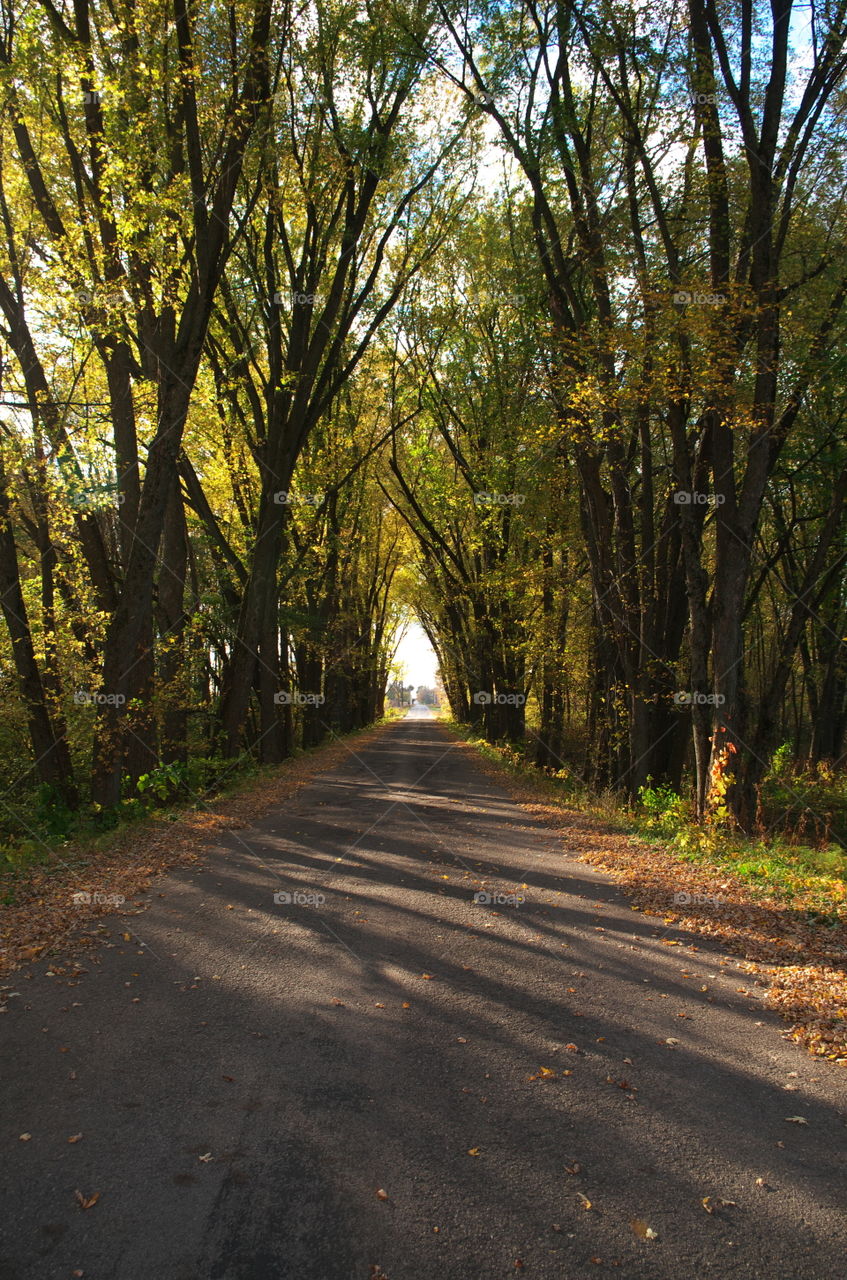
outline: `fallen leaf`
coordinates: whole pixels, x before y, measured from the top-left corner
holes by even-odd
[[[480,1149],[475,1147],[468,1150],[467,1152],[468,1156],[477,1157],[481,1154]]]
[[[211,1152],[198,1156],[199,1161],[202,1162],[207,1163],[213,1160],[213,1156]]]
[[[70,1144],[74,1144],[80,1141],[83,1136],[82,1132],[71,1136],[66,1140]]]
[[[457,1042],[463,1044],[467,1043],[467,1039],[464,1037],[457,1037]]]
[[[235,1082],[235,1078],[229,1075],[222,1075],[222,1079],[227,1082]]]
[[[31,1140],[32,1134],[27,1132],[19,1135],[19,1140],[23,1142],[27,1142]]]
[[[434,976],[435,975],[433,975],[429,973],[424,973],[421,975],[424,979],[428,980],[432,980]]]
[[[95,1192],[89,1197],[84,1196],[78,1188],[75,1192],[75,1198],[81,1210],[87,1210],[96,1205],[100,1197],[100,1192]]]
[[[343,1001],[334,997],[330,1000],[332,1005],[342,1007],[346,1007]]]
[[[581,1203],[581,1207],[585,1210],[590,1210],[592,1207],[592,1203],[589,1198],[582,1193],[580,1191],[577,1195]]]
[[[389,1200],[389,1194],[383,1189],[381,1188],[376,1191],[376,1195],[378,1199],[385,1201]]]
[[[658,1233],[644,1221],[640,1219],[632,1219],[630,1224],[634,1233],[642,1239],[653,1240],[658,1238]]]
[[[543,1066],[539,1068],[538,1074],[528,1077],[529,1081],[544,1080],[548,1080],[556,1077],[556,1072],[552,1069]]]
[[[719,1197],[714,1198],[707,1196],[701,1200],[703,1208],[712,1216],[716,1209],[727,1207],[737,1207],[737,1203],[730,1200],[725,1200]]]
[[[784,1118],[788,1122],[806,1125],[808,1124],[808,1120],[801,1116],[793,1116]]]
[[[570,1164],[565,1166],[565,1171],[571,1175],[578,1175],[582,1170],[582,1166],[577,1162],[573,1162]]]

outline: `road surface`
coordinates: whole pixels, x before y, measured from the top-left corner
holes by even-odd
[[[735,966],[707,943],[639,915],[604,877],[569,858],[560,838],[514,804],[432,717],[416,709],[253,827],[228,833],[204,864],[153,882],[141,915],[106,917],[112,938],[85,956],[85,975],[48,977],[46,962],[19,976],[2,1028],[3,1175],[0,1280],[396,1280],[554,1278],[830,1280],[847,1275],[845,1073],[787,1042]]]

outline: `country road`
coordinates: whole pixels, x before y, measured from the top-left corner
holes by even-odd
[[[608,879],[569,857],[561,838],[517,806],[435,720],[415,708],[253,826],[228,833],[202,865],[153,881],[141,915],[104,917],[112,938],[86,957],[87,974],[73,986],[40,963],[19,978],[2,1027],[3,1168],[0,1280],[502,1280],[517,1275],[552,1280],[616,1276],[631,1280],[836,1280],[847,1275],[847,1145],[845,1073],[791,1045],[732,960],[702,940],[635,912]]]

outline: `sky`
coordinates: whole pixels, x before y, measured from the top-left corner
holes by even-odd
[[[411,684],[416,688],[421,685],[434,687],[437,664],[434,652],[423,630],[417,621],[411,621],[408,625],[404,636],[398,646],[396,661],[403,664],[404,669],[402,679],[405,686]]]

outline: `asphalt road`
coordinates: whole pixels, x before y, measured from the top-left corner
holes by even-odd
[[[541,1278],[833,1280],[847,1276],[847,1076],[782,1039],[783,1024],[763,1010],[748,976],[706,943],[634,912],[610,882],[568,857],[560,839],[517,806],[422,712],[389,726],[374,741],[251,828],[229,833],[200,870],[187,870],[153,882],[142,914],[106,918],[112,936],[86,955],[84,975],[48,977],[45,962],[20,977],[2,1029],[2,1218],[0,1280],[379,1280],[494,1280],[517,1275]],[[525,901],[475,904],[478,891]]]

